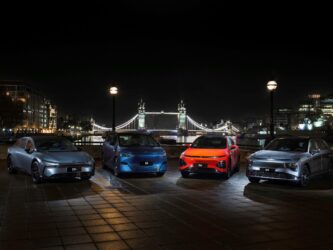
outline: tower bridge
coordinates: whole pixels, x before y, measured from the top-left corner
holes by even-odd
[[[127,121],[123,123],[116,126],[116,131],[129,131],[142,130],[162,132],[170,132],[185,135],[189,133],[194,133],[203,132],[207,133],[214,132],[218,132],[228,134],[235,134],[239,132],[239,129],[233,125],[230,121],[223,122],[214,128],[209,128],[201,123],[198,122],[193,119],[187,114],[185,105],[182,100],[178,105],[178,112],[166,112],[162,111],[158,112],[146,111],[145,104],[142,100],[138,103],[138,113],[131,118]],[[99,125],[93,121],[92,122],[93,133],[97,134],[99,133],[103,133],[107,131],[112,131],[112,128],[107,127]]]

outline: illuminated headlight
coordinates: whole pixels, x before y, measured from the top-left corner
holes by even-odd
[[[122,153],[121,152],[120,157],[127,158],[134,156],[130,153]]]
[[[285,163],[285,168],[291,169],[292,170],[296,170],[297,166],[298,166],[297,163],[293,162],[294,163]]]
[[[216,164],[217,166],[217,167],[221,168],[225,168],[226,166],[226,161],[223,160],[221,161]]]
[[[59,165],[59,163],[53,162],[43,161],[44,165],[47,167],[58,167]]]

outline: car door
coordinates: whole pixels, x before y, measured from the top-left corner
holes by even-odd
[[[21,159],[22,165],[23,170],[29,173],[30,173],[32,160],[33,160],[35,152],[34,150],[35,148],[34,143],[32,138],[28,137],[26,140],[25,145],[24,152]]]
[[[234,167],[237,161],[237,152],[236,147],[233,146],[235,145],[233,141],[230,137],[226,137],[228,138],[228,147],[230,154],[230,156],[232,164],[231,163],[232,167]]]
[[[116,154],[116,148],[117,136],[115,135],[112,135],[108,136],[103,144],[103,156],[104,164],[109,167],[113,167],[114,158]]]
[[[21,169],[21,170],[25,170],[24,164],[24,160],[23,160],[26,153],[25,149],[26,141],[27,143],[27,138],[25,137],[21,138],[20,138],[14,153],[13,156],[14,159],[13,159],[15,163],[15,167]]]
[[[330,167],[331,161],[330,157],[331,151],[331,150],[325,141],[321,139],[318,139],[318,144],[320,149],[321,155],[322,164],[321,168],[322,172],[327,172],[331,166]]]
[[[310,170],[312,174],[317,174],[321,172],[322,166],[322,157],[321,155],[319,146],[316,140],[312,139],[310,141],[309,152],[311,155],[310,162],[309,160]]]

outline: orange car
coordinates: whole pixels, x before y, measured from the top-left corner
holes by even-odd
[[[192,173],[202,173],[223,174],[227,180],[231,176],[234,171],[239,171],[240,161],[240,152],[238,147],[233,140],[233,139],[227,136],[213,135],[205,135],[201,136],[194,141],[190,147],[181,154],[179,162],[179,169],[181,173],[184,178],[188,177]]]

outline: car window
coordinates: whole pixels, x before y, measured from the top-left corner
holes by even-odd
[[[35,144],[36,148],[40,151],[52,151],[56,152],[60,151],[64,152],[69,151],[77,151],[77,149],[73,144],[72,142],[65,138],[61,137],[42,137],[38,138],[35,138]]]
[[[324,140],[320,139],[319,138],[318,143],[320,150],[330,150],[330,148]]]
[[[116,143],[116,139],[117,137],[115,135],[111,135],[107,137],[107,141],[108,141],[110,145],[115,145]]]
[[[19,138],[15,144],[16,146],[21,148],[24,149],[26,145],[27,138],[20,138],[20,140]]]
[[[279,139],[275,139],[268,144],[265,148],[267,150],[280,151],[284,151],[289,152],[287,151],[294,152],[307,152],[308,148],[308,139],[296,138],[285,138]]]
[[[25,149],[30,151],[30,150],[34,149],[34,145],[32,140],[31,139],[27,139],[26,142]]]
[[[311,140],[310,143],[310,152],[317,150],[319,150],[319,146],[316,140]]]
[[[118,136],[119,144],[120,146],[127,147],[158,147],[159,145],[154,139],[152,136],[144,134],[122,134]]]
[[[194,141],[191,147],[192,148],[203,148],[212,149],[216,148],[223,149],[227,147],[227,143],[226,138],[222,137],[206,137],[202,136],[204,137],[200,137]]]

